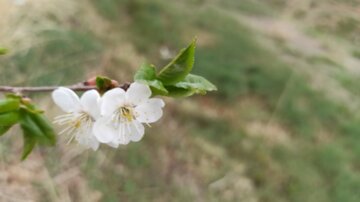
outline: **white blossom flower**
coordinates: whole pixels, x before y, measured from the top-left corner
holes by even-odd
[[[130,86],[126,92],[120,88],[116,88],[108,91],[103,95],[100,109],[101,111],[102,118],[97,120],[94,126],[94,134],[100,142],[109,144],[111,146],[116,147],[120,144],[127,144],[131,141],[136,142],[141,140],[144,134],[144,128],[143,123],[147,124],[155,122],[160,119],[163,113],[162,109],[165,105],[162,99],[156,98],[150,98],[151,94],[150,88],[146,85],[134,82]]]
[[[56,117],[54,123],[67,126],[59,134],[66,134],[70,135],[69,143],[74,137],[79,144],[83,145],[87,148],[92,148],[93,150],[97,150],[99,146],[99,141],[95,137],[93,133],[93,126],[95,122],[100,116],[100,108],[99,110],[100,97],[99,93],[95,90],[90,90],[85,92],[79,100],[79,98],[76,93],[69,89],[68,88],[60,87],[53,92],[52,95],[53,100],[66,114]]]

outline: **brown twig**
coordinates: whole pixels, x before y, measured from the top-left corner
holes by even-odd
[[[48,86],[28,87],[22,87],[4,86],[0,86],[0,92],[22,93],[44,92],[49,92],[54,90],[60,87],[61,86]],[[96,86],[90,85],[92,86],[82,84],[78,84],[70,86],[62,86],[68,88],[74,91],[85,91],[93,89],[97,89]],[[130,84],[126,83],[122,85],[117,86],[124,89],[126,91]]]

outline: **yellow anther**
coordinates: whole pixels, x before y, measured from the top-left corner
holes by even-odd
[[[79,128],[81,125],[81,121],[79,120],[77,120],[74,125],[75,128]]]
[[[132,108],[124,107],[122,107],[121,110],[121,116],[123,117],[129,122],[133,121],[133,117]]]

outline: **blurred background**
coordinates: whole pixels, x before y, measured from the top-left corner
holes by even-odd
[[[146,134],[142,142],[129,144],[116,150],[103,145],[97,152],[81,149],[76,143],[66,144],[66,138],[60,136],[56,148],[37,148],[24,163],[20,161],[22,146],[21,134],[16,127],[0,139],[0,201],[74,201],[85,202],[102,201],[106,202],[129,201],[184,201],[295,202],[360,202],[360,23],[360,0],[184,0],[178,1],[156,0],[0,0],[0,45],[10,49],[10,53],[0,58],[0,85],[69,85],[99,74],[108,76],[121,82],[131,81],[136,69],[146,61],[162,67],[179,49],[186,46],[196,36],[198,40],[194,72],[205,77],[217,85],[219,91],[206,95],[177,100],[167,99],[163,118],[146,130]],[[46,112],[50,119],[60,112],[51,101],[48,94],[31,95]]]

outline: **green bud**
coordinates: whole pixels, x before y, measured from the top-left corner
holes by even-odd
[[[111,79],[110,79],[106,77],[99,76],[97,77],[96,78],[96,84],[98,91],[99,89],[100,94],[102,94],[113,87]]]

